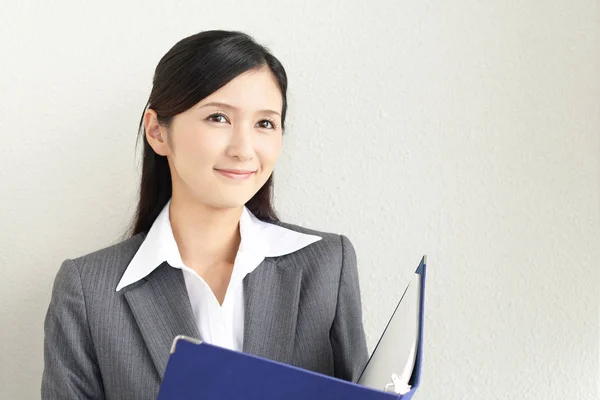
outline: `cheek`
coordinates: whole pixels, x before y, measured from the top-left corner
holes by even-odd
[[[264,167],[273,167],[277,161],[281,152],[282,147],[282,143],[281,136],[277,138],[271,138],[260,143],[257,149],[258,154]]]
[[[200,132],[186,132],[178,136],[173,147],[174,148],[173,161],[178,171],[182,175],[195,175],[198,177],[206,168],[206,166],[213,166],[219,153],[221,144],[216,140],[214,136],[207,135]]]
[[[214,132],[209,129],[191,129],[181,134],[180,140],[181,144],[178,143],[178,147],[183,151],[192,156],[197,155],[193,158],[206,158],[212,155],[213,157],[220,152],[226,144],[224,141],[227,138],[221,133],[219,136],[218,132]]]

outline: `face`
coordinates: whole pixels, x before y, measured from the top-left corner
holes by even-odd
[[[175,116],[169,129],[159,125],[154,110],[148,110],[145,115],[146,137],[155,152],[168,158],[173,185],[173,197],[198,202],[213,208],[230,208],[241,207],[256,194],[270,176],[279,157],[282,145],[281,115],[282,107],[282,95],[275,79],[269,69],[263,68],[242,74],[186,111]]]

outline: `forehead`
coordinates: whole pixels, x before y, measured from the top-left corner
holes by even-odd
[[[199,106],[211,102],[216,102],[225,103],[233,107],[250,111],[254,110],[271,109],[280,112],[283,104],[281,92],[275,77],[271,71],[266,67],[248,71],[238,76],[229,82],[224,86],[198,103]]]

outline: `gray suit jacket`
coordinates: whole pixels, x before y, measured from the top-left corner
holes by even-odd
[[[45,323],[44,364],[42,399],[155,399],[166,366],[172,341],[178,334],[199,337],[181,270],[163,264],[143,280],[115,293],[115,288],[126,268],[146,236],[141,233],[121,243],[77,259],[65,261],[57,274]],[[353,246],[345,236],[315,231],[280,222],[281,226],[304,233],[320,235],[323,239],[296,252],[280,257],[266,258],[258,268],[244,279],[245,315],[243,351],[318,372],[348,380],[356,380],[368,358],[362,322],[361,304],[355,253]]]

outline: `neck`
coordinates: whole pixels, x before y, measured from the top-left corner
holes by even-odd
[[[239,228],[239,223],[243,207],[235,208],[215,208],[182,199],[174,195],[171,201],[169,213],[172,230],[183,262],[191,268],[202,265],[208,266],[220,263],[233,263],[238,250],[241,239]]]

